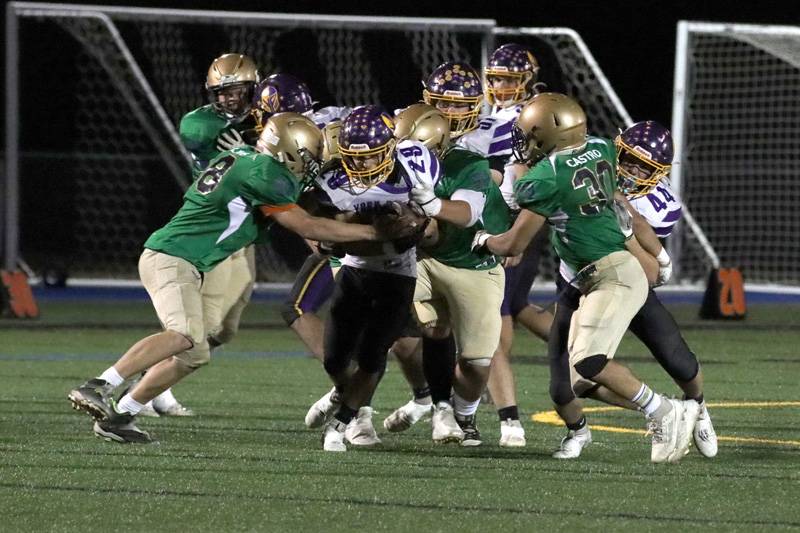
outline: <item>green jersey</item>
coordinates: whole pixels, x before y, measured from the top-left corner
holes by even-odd
[[[221,151],[217,147],[217,140],[220,134],[227,129],[235,129],[243,135],[249,144],[255,144],[251,138],[254,125],[250,116],[239,122],[233,123],[220,114],[209,104],[196,109],[186,114],[181,120],[179,130],[181,139],[185,147],[191,154],[193,161],[192,173],[195,180],[209,163],[213,159],[220,155]]]
[[[611,140],[589,136],[585,145],[580,148],[556,153],[540,161],[514,184],[515,197],[520,206],[546,217],[554,230],[551,234],[551,241],[560,259],[576,272],[589,264],[611,253],[625,249],[625,239],[619,227],[613,207],[613,196],[616,189],[616,150]]]
[[[199,271],[206,272],[236,251],[256,241],[265,227],[265,223],[258,209],[259,205],[278,208],[291,206],[296,203],[301,191],[300,184],[287,167],[270,156],[256,151],[251,147],[247,146],[222,153],[214,159],[184,195],[184,204],[169,223],[151,235],[143,247],[182,258],[196,266]]]
[[[435,187],[436,197],[450,199],[457,190],[469,190],[484,194],[486,198],[480,221],[467,228],[463,228],[450,223],[438,221],[439,239],[432,249],[427,251],[431,257],[447,265],[459,268],[482,270],[493,268],[498,262],[498,257],[484,252],[476,253],[471,250],[473,238],[478,230],[483,229],[494,234],[504,233],[510,226],[510,212],[497,185],[492,181],[488,161],[479,155],[455,146],[442,157],[442,175]]]

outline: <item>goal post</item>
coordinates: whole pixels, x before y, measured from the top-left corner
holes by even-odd
[[[729,265],[740,268],[747,283],[757,285],[770,285],[787,290],[797,290],[800,285],[800,248],[796,236],[800,230],[800,189],[797,178],[800,174],[800,27],[709,23],[680,21],[677,30],[672,130],[674,135],[677,163],[672,170],[672,181],[704,230],[717,256],[696,252],[706,246],[681,223],[669,245],[681,280],[703,281],[709,266]]]

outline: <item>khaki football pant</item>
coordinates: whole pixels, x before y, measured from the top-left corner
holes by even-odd
[[[648,292],[648,283],[644,272],[637,259],[627,251],[618,251],[602,258],[594,263],[598,270],[583,284],[579,306],[572,316],[568,340],[570,371],[573,390],[578,397],[596,384],[582,377],[575,369],[576,364],[588,357],[596,355],[604,355],[609,359],[613,358],[621,340],[631,321],[645,302]]]
[[[454,333],[458,356],[467,359],[491,358],[498,346],[502,322],[500,308],[504,295],[505,274],[503,268],[499,265],[487,270],[473,270],[448,266],[432,258],[425,258],[417,262],[417,280],[414,297],[414,312],[421,327],[450,326]]]

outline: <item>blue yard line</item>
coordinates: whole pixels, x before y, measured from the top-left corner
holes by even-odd
[[[0,353],[0,361],[96,361],[117,360],[121,354],[98,353],[91,354],[81,353],[57,353],[13,355]],[[220,352],[213,355],[214,359],[256,359],[279,358],[287,358],[310,357],[308,353],[304,351],[276,351],[254,352],[231,352]]]

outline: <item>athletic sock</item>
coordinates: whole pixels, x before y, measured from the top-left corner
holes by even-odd
[[[580,419],[580,420],[573,424],[565,424],[568,429],[569,430],[574,431],[576,432],[581,430],[587,426],[587,421],[585,415],[583,415]]]
[[[335,415],[334,418],[340,422],[345,425],[349,424],[357,415],[358,411],[351,408],[344,404],[342,404]]]
[[[125,413],[126,412],[131,414],[136,415],[143,409],[144,405],[133,399],[130,394],[126,394],[117,404],[117,411],[121,413]]]
[[[471,402],[464,399],[454,392],[453,397],[453,403],[455,415],[463,419],[464,418],[471,416],[475,414],[480,403],[480,398]]]
[[[103,380],[115,387],[117,387],[122,384],[125,380],[117,371],[113,366],[103,372],[98,378]]]
[[[635,396],[630,400],[644,410],[646,416],[651,417],[662,404],[662,397],[651,389],[645,384],[643,383]]]
[[[497,410],[500,421],[513,420],[519,420],[518,406],[514,405],[503,408]]]
[[[426,385],[425,387],[413,389],[413,397],[415,402],[420,404],[427,405],[431,403],[431,394],[430,387]]]

